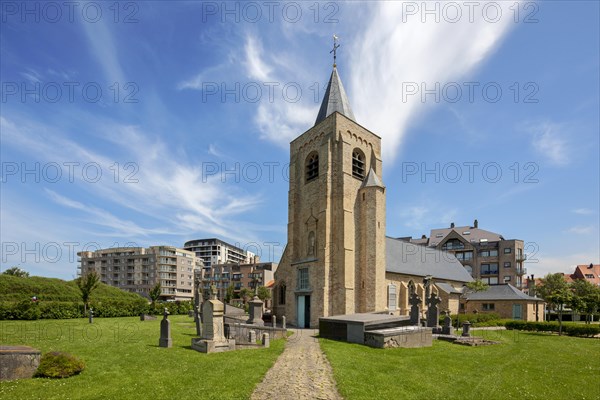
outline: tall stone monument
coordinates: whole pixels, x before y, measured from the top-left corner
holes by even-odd
[[[264,326],[263,315],[263,302],[255,295],[253,299],[249,303],[249,318],[246,324],[251,324],[260,326]]]
[[[203,302],[202,307],[202,336],[199,338],[193,338],[191,345],[193,349],[204,353],[221,352],[235,349],[235,340],[227,339],[224,334],[224,304],[217,299],[217,293],[215,285],[211,286],[211,298]]]

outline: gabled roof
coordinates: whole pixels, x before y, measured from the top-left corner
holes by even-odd
[[[356,122],[346,94],[340,78],[337,72],[337,68],[334,66],[318,115],[315,122],[315,125],[322,121],[332,113],[337,112]]]
[[[460,290],[455,288],[451,285],[446,283],[438,282],[434,282],[435,285],[441,290],[446,293],[451,294],[460,294],[463,292]]]
[[[494,285],[489,287],[486,291],[476,292],[471,292],[466,295],[466,300],[470,301],[473,300],[483,300],[487,301],[496,300],[525,300],[530,301],[543,302],[543,299],[531,297],[509,284],[504,284],[502,285]]]
[[[432,229],[430,234],[429,243],[431,246],[435,246],[444,240],[444,238],[454,231],[467,242],[473,242],[478,243],[483,239],[484,241],[493,242],[504,240],[502,235],[490,231],[468,226],[462,226],[464,227],[459,227],[436,229]]]
[[[389,272],[420,276],[432,275],[434,278],[462,282],[472,282],[473,278],[456,258],[453,254],[422,246],[409,243],[386,236],[386,271]]]
[[[600,264],[596,264],[590,263],[592,264],[580,265],[576,266],[574,274],[571,275],[572,278],[577,279],[585,279],[592,283],[597,285],[600,284]]]

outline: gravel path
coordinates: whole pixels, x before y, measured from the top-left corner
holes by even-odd
[[[316,336],[318,332],[313,329],[291,330],[295,333],[288,338],[284,352],[279,357],[273,366],[267,373],[264,379],[256,388],[251,397],[252,400],[286,400],[307,399],[338,400],[342,399],[337,390],[330,365],[321,350]]]

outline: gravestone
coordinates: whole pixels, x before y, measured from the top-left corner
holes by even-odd
[[[411,325],[419,325],[419,323],[421,312],[421,308],[422,300],[420,296],[418,296],[414,291],[410,296],[409,302],[411,306],[410,313],[410,321]]]
[[[286,329],[286,317],[284,316],[282,316],[282,328],[285,329]]]
[[[267,348],[270,347],[270,337],[268,333],[263,333],[262,338],[262,340],[263,346]]]
[[[272,327],[275,328],[276,326],[276,322],[277,318],[276,315],[272,315]]]
[[[195,350],[206,353],[226,351],[235,349],[235,340],[226,338],[224,328],[224,304],[216,298],[217,292],[215,285],[211,286],[211,295],[210,299],[204,301],[202,307],[202,336],[199,338],[193,338],[191,347]]]
[[[171,332],[170,322],[168,319],[169,312],[167,308],[164,308],[163,316],[163,320],[161,320],[159,347],[164,347],[168,348],[172,347],[172,343]]]
[[[463,328],[462,335],[460,335],[464,337],[468,337],[472,336],[470,334],[471,323],[469,321],[465,321],[463,324]]]
[[[249,303],[249,319],[247,320],[247,324],[257,325],[260,326],[264,326],[264,322],[262,318],[263,316],[263,302],[257,297],[259,296],[255,296]]]
[[[450,311],[446,311],[445,315],[444,324],[442,328],[442,334],[446,334],[447,335],[452,334],[452,327],[451,320]]]
[[[250,330],[249,333],[249,343],[254,344],[256,344],[256,332],[254,330]]]
[[[92,322],[93,324],[93,314],[94,316],[93,310],[94,309],[90,308],[89,313],[89,317],[88,317],[90,325]]]
[[[433,328],[435,332],[442,329],[439,326],[439,309],[438,305],[442,300],[432,292],[430,296],[427,300],[427,326]]]

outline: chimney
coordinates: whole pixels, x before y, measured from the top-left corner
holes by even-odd
[[[450,228],[454,228],[455,226],[454,222],[452,222],[450,226]]]
[[[473,226],[474,228],[478,228],[478,220],[476,219],[475,218]]]
[[[593,263],[590,263],[588,267],[588,269],[593,269]]]
[[[426,239],[427,237],[424,233],[421,238],[422,239]]]

